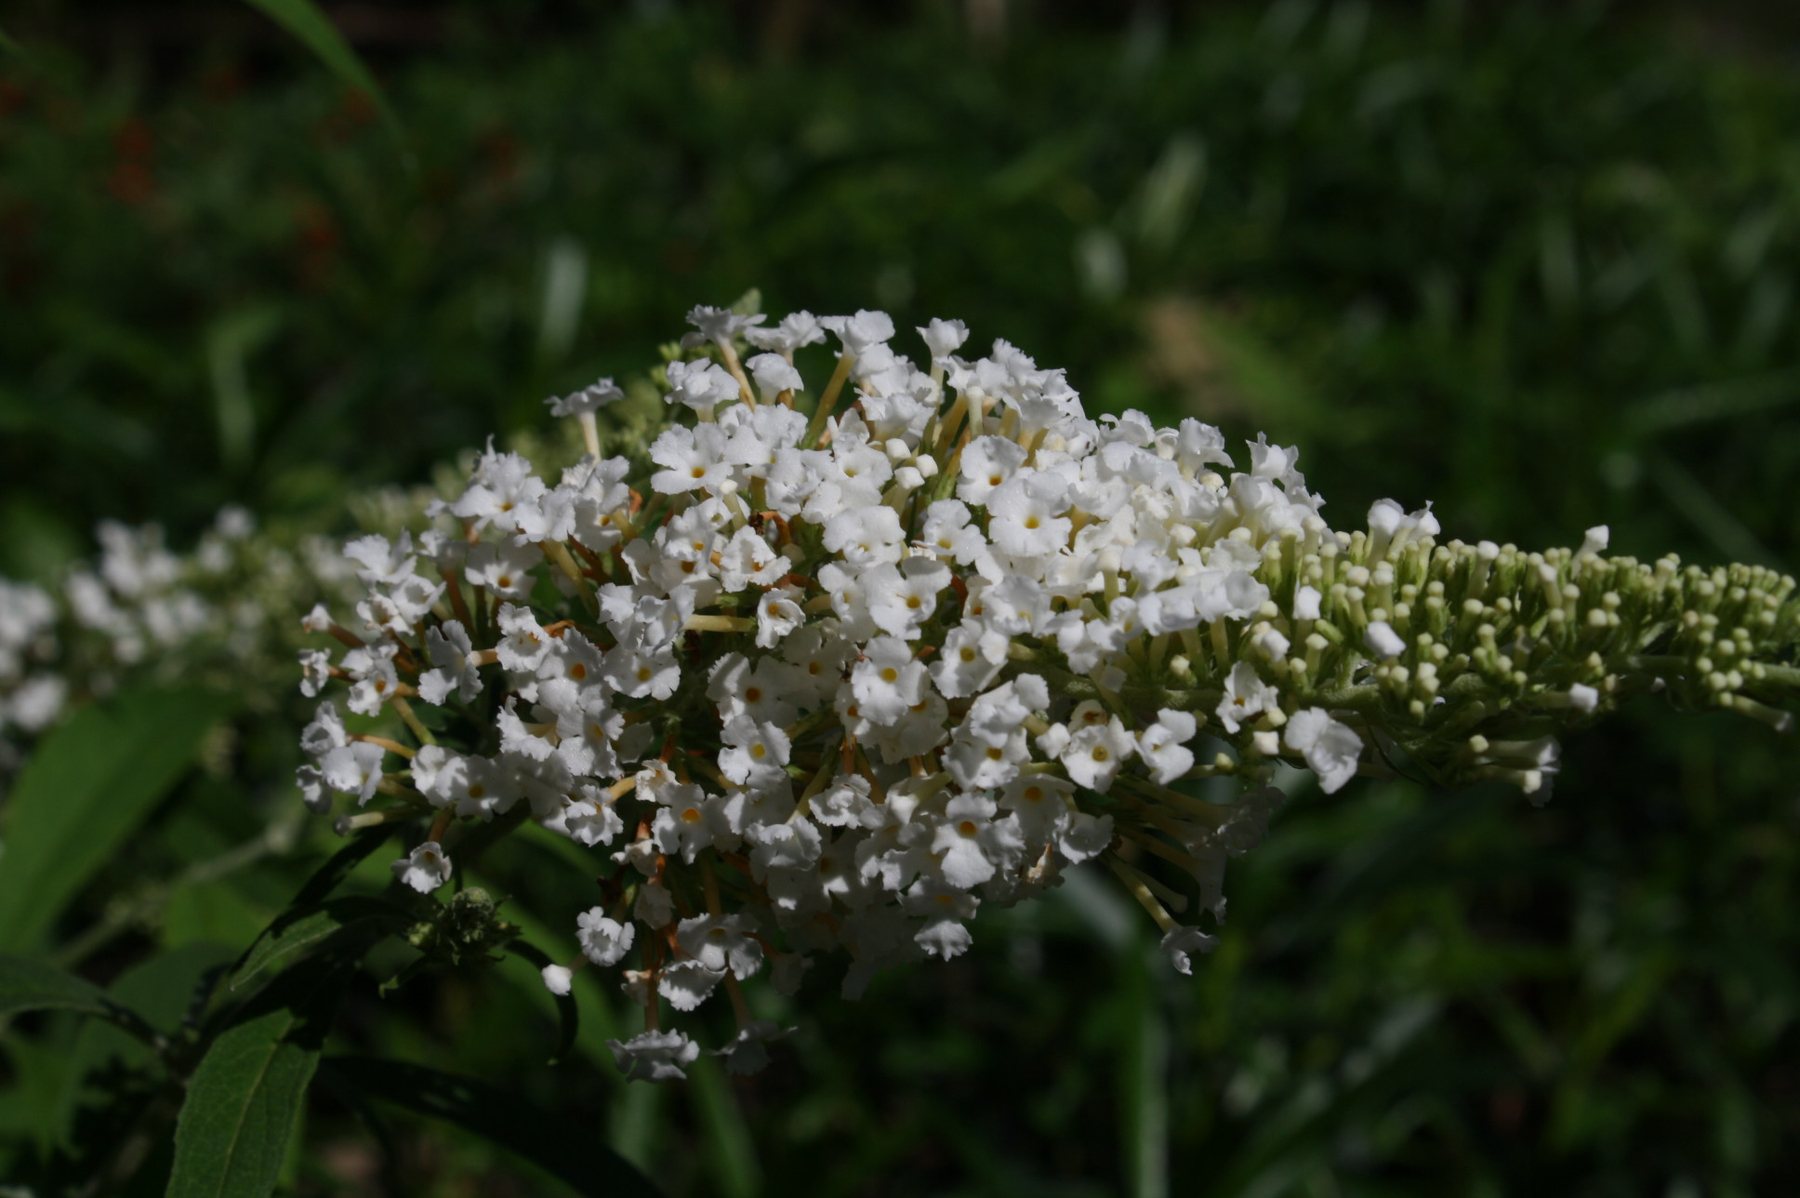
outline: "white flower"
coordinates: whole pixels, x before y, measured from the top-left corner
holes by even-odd
[[[1091,724],[1073,731],[1066,747],[1059,757],[1070,777],[1077,785],[1104,793],[1108,790],[1119,771],[1136,751],[1134,739],[1117,717],[1113,715],[1105,724]]]
[[[1151,769],[1154,780],[1160,784],[1167,785],[1185,775],[1194,765],[1194,755],[1186,746],[1197,734],[1197,721],[1191,713],[1164,708],[1159,712],[1157,720],[1138,735],[1138,752]]]
[[[319,769],[324,781],[335,790],[357,796],[359,804],[367,804],[381,780],[384,749],[368,742],[357,741],[330,750],[321,759]]]
[[[562,397],[552,397],[545,400],[552,416],[561,417],[595,412],[600,408],[624,398],[624,392],[616,386],[611,378],[602,378],[582,389]]]
[[[916,329],[925,342],[932,357],[934,366],[947,360],[968,338],[968,329],[962,321],[933,318],[927,326]]]
[[[679,1031],[644,1032],[627,1041],[608,1039],[607,1045],[613,1054],[616,1064],[629,1080],[644,1080],[659,1081],[686,1078],[684,1067],[698,1058],[701,1048],[688,1037]]]
[[[1217,938],[1192,927],[1178,927],[1165,935],[1160,945],[1175,971],[1188,976],[1192,972],[1190,958],[1192,954],[1211,951],[1217,944]]]
[[[594,907],[577,916],[577,939],[585,956],[596,965],[611,966],[622,960],[632,947],[635,937],[635,924],[629,922],[621,923],[608,917],[603,908]]]
[[[910,640],[919,638],[921,627],[935,614],[938,594],[949,586],[951,571],[945,563],[921,557],[909,557],[897,566],[886,563],[874,566],[863,575],[863,584],[869,595],[869,616],[879,628],[893,636]]]
[[[1386,621],[1372,621],[1367,627],[1364,637],[1364,645],[1377,656],[1386,659],[1397,657],[1405,651],[1405,643]]]
[[[742,1075],[753,1074],[766,1067],[769,1058],[764,1044],[789,1034],[792,1030],[770,1021],[751,1021],[740,1028],[733,1040],[719,1049],[709,1050],[712,1054],[722,1057],[729,1072]]]
[[[1275,687],[1264,682],[1248,662],[1238,661],[1226,678],[1223,696],[1215,711],[1217,716],[1228,732],[1236,733],[1240,726],[1266,711],[1275,709],[1278,697]]]
[[[1282,734],[1289,748],[1302,754],[1308,765],[1319,776],[1321,788],[1327,794],[1334,793],[1356,774],[1363,746],[1360,737],[1348,726],[1332,718],[1322,708],[1301,709],[1289,717]]]
[[[760,968],[764,955],[761,943],[754,938],[755,926],[748,914],[711,915],[682,920],[678,926],[677,942],[684,953],[711,970],[728,971],[740,979],[748,977]]]
[[[450,879],[452,867],[450,859],[443,851],[441,845],[434,841],[426,841],[413,850],[408,856],[392,862],[392,872],[402,883],[421,893],[431,893]]]
[[[556,996],[567,996],[572,990],[572,971],[567,967],[555,964],[543,966],[540,972],[543,981],[547,989]]]
[[[679,1011],[691,1011],[700,1006],[726,974],[724,969],[711,969],[698,959],[684,959],[663,967],[658,978],[658,992]]]
[[[804,625],[806,617],[800,604],[801,592],[795,587],[770,587],[759,599],[756,613],[757,627],[756,643],[759,648],[774,648],[785,638]]]
[[[849,687],[861,716],[879,724],[893,723],[915,704],[923,701],[929,692],[929,682],[925,665],[914,660],[910,649],[903,640],[889,636],[879,636],[869,641],[860,660],[852,671]]]

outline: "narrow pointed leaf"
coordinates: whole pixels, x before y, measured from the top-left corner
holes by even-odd
[[[383,845],[393,835],[396,825],[388,824],[362,830],[354,836],[316,871],[302,886],[288,905],[290,909],[308,908],[321,903],[354,872],[358,865]]]
[[[332,962],[309,962],[283,975],[238,1011],[214,1040],[190,1081],[176,1129],[174,1163],[166,1198],[262,1198],[271,1193],[279,1177],[307,1088],[317,1067],[323,1042],[343,993],[345,974]]]
[[[233,706],[230,697],[199,688],[130,690],[107,704],[82,709],[43,738],[13,791],[5,812],[6,865],[0,869],[0,951],[29,952],[38,947],[58,914],[107,858],[137,829],[191,761],[206,731]]]
[[[90,983],[43,963],[10,956],[0,956],[0,1018],[32,1010],[55,1009],[96,1016],[114,1023],[149,1043],[159,1043],[161,1038],[142,1017]]]
[[[366,1097],[388,1102],[427,1116],[452,1122],[528,1159],[584,1195],[609,1198],[655,1198],[660,1192],[643,1174],[597,1139],[592,1131],[471,1078],[444,1073],[425,1066],[375,1058],[334,1056],[326,1059],[323,1066],[336,1084],[350,1087]]]
[[[238,991],[263,976],[279,971],[328,946],[359,954],[384,935],[402,929],[413,921],[406,910],[380,898],[350,895],[333,898],[313,908],[283,912],[247,950],[232,973],[230,988]]]
[[[402,127],[373,75],[331,22],[310,0],[247,0],[250,4],[278,23],[313,52],[323,64],[347,84],[365,92],[377,108],[387,129],[410,162]]]

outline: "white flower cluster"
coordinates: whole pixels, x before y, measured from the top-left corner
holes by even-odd
[[[49,592],[35,585],[0,579],[0,737],[13,727],[27,734],[38,734],[55,719],[65,702],[66,684],[60,675],[43,671],[40,667],[55,659],[57,608]]]
[[[1193,419],[1162,429],[1138,412],[1089,419],[1066,379],[1004,342],[967,359],[961,322],[932,321],[920,364],[895,351],[887,314],[764,319],[705,307],[660,381],[677,416],[648,446],[648,463],[598,455],[597,413],[623,395],[608,379],[550,405],[579,421],[590,452],[550,483],[522,457],[488,448],[464,488],[417,538],[360,537],[346,548],[366,591],[348,628],[317,609],[307,625],[347,646],[302,654],[306,694],[341,684],[350,713],[398,715],[418,745],[354,730],[330,700],[306,730],[302,793],[321,812],[340,794],[395,803],[339,822],[345,828],[432,813],[431,832],[393,871],[421,893],[449,882],[459,821],[532,820],[611,859],[598,903],[579,918],[580,965],[620,967],[622,988],[646,1009],[646,1032],[612,1047],[630,1077],[676,1077],[701,1049],[658,1021],[661,1001],[688,1012],[722,989],[738,1013],[738,1036],[720,1050],[734,1069],[755,1068],[776,1026],[751,1020],[738,983],[765,968],[790,993],[816,954],[839,947],[850,957],[843,993],[856,996],[876,970],[914,958],[962,954],[976,910],[1038,894],[1072,864],[1100,858],[1159,922],[1168,959],[1183,973],[1214,938],[1173,918],[1187,899],[1154,874],[1172,865],[1220,920],[1224,860],[1258,841],[1281,794],[1268,784],[1278,760],[1309,768],[1329,794],[1372,765],[1367,750],[1395,721],[1434,728],[1455,684],[1511,690],[1437,741],[1419,740],[1420,758],[1537,788],[1554,765],[1553,742],[1470,737],[1476,723],[1517,705],[1582,713],[1617,687],[1606,665],[1511,674],[1564,626],[1505,631],[1536,612],[1501,593],[1531,570],[1588,568],[1595,554],[1529,561],[1508,547],[1435,546],[1432,514],[1378,503],[1366,534],[1330,531],[1289,450],[1258,438],[1235,473],[1220,432]],[[835,338],[837,367],[807,416],[796,351]],[[1187,784],[1229,774],[1243,783],[1236,802],[1203,801]],[[1445,577],[1467,594],[1461,632],[1445,616]],[[551,965],[545,983],[566,993],[572,968]]]
[[[252,546],[253,522],[246,510],[224,508],[191,554],[170,552],[159,525],[131,526],[104,520],[96,530],[100,553],[69,568],[51,587],[0,579],[0,772],[17,766],[29,741],[55,724],[73,699],[112,691],[126,676],[146,672],[183,677],[194,664],[193,650],[199,643],[217,644],[240,663],[248,655],[270,656],[260,643],[270,621],[269,594],[293,590],[300,566],[265,545]],[[242,585],[253,563],[267,585],[257,594]]]

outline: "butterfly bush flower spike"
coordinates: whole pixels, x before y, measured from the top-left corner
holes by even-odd
[[[628,1078],[680,1078],[703,1046],[666,1022],[726,997],[737,1029],[712,1047],[735,1071],[757,1068],[782,1027],[752,1018],[742,988],[766,983],[790,995],[814,962],[838,954],[850,998],[879,970],[967,951],[979,912],[1042,894],[1084,861],[1101,864],[1156,922],[1171,967],[1186,974],[1216,942],[1226,862],[1262,839],[1293,766],[1335,796],[1356,776],[1407,768],[1447,786],[1498,778],[1542,798],[1558,768],[1558,736],[1642,692],[1789,725],[1800,617],[1793,579],[1753,565],[1708,569],[1606,556],[1605,530],[1590,530],[1577,551],[1445,540],[1431,510],[1377,502],[1359,529],[1333,528],[1299,469],[1299,452],[1259,437],[1235,460],[1218,430],[1190,418],[1165,429],[1140,412],[1090,417],[1069,379],[1002,340],[977,354],[961,321],[931,320],[914,359],[887,314],[756,316],[700,306],[659,372],[661,424],[623,456],[602,456],[599,418],[626,393],[607,379],[549,404],[581,425],[583,457],[555,471],[491,446],[411,535],[357,538],[344,548],[361,596],[306,623],[329,641],[302,655],[303,688],[321,703],[303,738],[302,792],[314,809],[363,811],[349,820],[418,819],[417,847],[393,865],[401,882],[428,895],[452,880],[462,837],[533,821],[590,855],[574,961],[542,971],[552,992],[608,977],[644,1009],[644,1032],[609,1045]],[[0,668],[37,634],[29,596],[0,621]],[[827,378],[807,377],[807,347],[835,364]]]

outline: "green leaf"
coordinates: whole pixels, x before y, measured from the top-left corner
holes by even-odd
[[[575,1043],[579,1030],[579,1013],[572,989],[568,994],[552,995],[558,1009],[560,1028],[559,1041],[550,1060],[550,1064],[556,1064],[565,1059]],[[505,945],[506,951],[519,956],[541,969],[553,964],[552,958],[544,951],[521,939],[516,939]]]
[[[537,1164],[581,1194],[617,1198],[654,1198],[660,1193],[646,1177],[616,1153],[596,1141],[592,1132],[474,1079],[444,1073],[424,1066],[382,1059],[336,1056],[325,1059],[322,1072],[337,1086],[435,1118],[447,1120]]]
[[[288,905],[290,911],[313,906],[322,902],[355,871],[358,866],[384,844],[393,834],[397,825],[387,824],[362,830],[355,835],[308,878]]]
[[[386,933],[399,930],[414,922],[412,915],[403,908],[380,898],[350,895],[337,897],[309,909],[290,909],[277,918],[242,956],[231,977],[230,988],[236,991],[264,974],[278,971],[328,945],[360,952]]]
[[[407,147],[403,128],[374,77],[326,16],[309,0],[246,0],[249,4],[263,12],[303,43],[335,74],[345,83],[366,93],[375,105],[385,125],[410,166],[411,154]]]
[[[107,1019],[149,1043],[159,1044],[162,1038],[143,1018],[90,983],[43,963],[10,956],[0,956],[0,1018],[32,1010],[60,1009]]]
[[[284,1163],[305,1092],[318,1065],[323,1043],[344,990],[345,975],[335,962],[310,962],[285,973],[237,1012],[212,1043],[191,1079],[176,1127],[174,1163],[167,1198],[262,1198],[273,1190]]]
[[[5,867],[0,870],[0,951],[28,952],[38,948],[54,919],[93,874],[140,825],[189,764],[204,733],[234,705],[231,697],[199,688],[129,690],[110,703],[82,709],[44,738],[20,777],[6,810]]]

